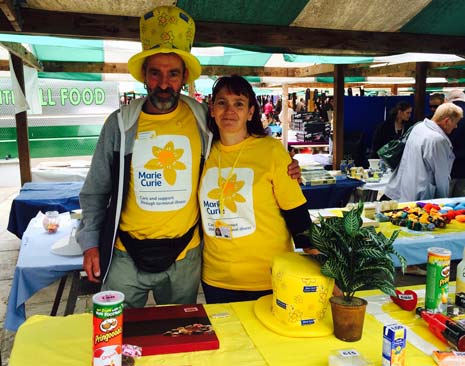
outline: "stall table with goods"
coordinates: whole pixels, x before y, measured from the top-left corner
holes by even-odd
[[[361,186],[366,183],[360,180],[350,178],[344,175],[333,176],[318,163],[313,163],[308,165],[302,166],[302,190],[307,200],[307,209],[314,209],[330,207],[343,207],[346,205],[356,188]]]
[[[405,257],[409,265],[426,263],[426,255],[428,247],[442,247],[451,251],[451,260],[461,259],[465,241],[465,224],[461,215],[456,215],[462,211],[452,209],[465,203],[465,197],[461,198],[450,198],[430,200],[422,202],[399,203],[395,201],[371,202],[365,202],[364,218],[366,226],[375,226],[377,231],[389,237],[395,230],[399,230],[398,236],[394,243],[394,247],[401,255]],[[323,217],[342,216],[342,208],[327,208],[329,209],[310,210],[312,221],[317,221],[320,213]],[[431,215],[423,209],[426,204],[426,210],[437,205],[443,213],[435,212],[434,207]],[[397,267],[401,264],[395,257],[394,262]],[[352,207],[354,203],[349,203],[345,209]],[[376,210],[382,212],[377,214]]]
[[[46,287],[68,273],[82,269],[82,256],[74,250],[79,249],[74,246],[59,246],[68,242],[75,222],[67,226],[63,224],[55,234],[48,234],[42,226],[41,219],[31,221],[23,237],[9,298],[5,322],[5,329],[15,330],[26,320],[26,301],[39,290]],[[370,220],[368,224],[377,224],[377,230],[388,236],[395,230],[400,229],[400,233],[394,244],[395,249],[406,258],[408,264],[420,264],[426,262],[428,247],[442,247],[451,250],[451,260],[461,259],[465,240],[465,224],[453,219],[444,228],[431,231],[416,231],[387,222],[378,222]],[[341,214],[341,208],[319,210],[324,216]],[[465,198],[446,199],[430,201],[441,204],[457,202],[464,202]],[[312,218],[315,222],[317,218],[316,211],[311,211]],[[394,263],[399,267],[399,262],[394,257]],[[396,208],[402,206],[395,203]]]
[[[4,327],[9,330],[14,331],[26,320],[26,301],[38,291],[50,285],[61,278],[66,279],[66,275],[73,271],[81,271],[83,261],[80,249],[73,239],[73,229],[77,224],[76,220],[71,220],[69,213],[62,213],[56,232],[49,232],[48,226],[44,226],[44,216],[40,213],[32,219],[23,235],[19,254],[10,291]]]
[[[425,257],[426,250],[430,247],[442,247],[451,251],[451,258],[454,260],[461,259],[465,240],[465,197],[460,198],[448,198],[400,204],[394,204],[398,207],[392,207],[374,215],[380,222],[380,231],[388,235],[398,228],[400,231],[399,235],[394,244],[397,250],[407,258],[408,264],[416,264],[425,263],[426,255]],[[380,205],[386,205],[390,202],[381,202]]]
[[[333,359],[345,352],[351,354],[357,353],[370,363],[359,365],[381,365],[383,345],[383,327],[387,324],[401,324],[406,331],[406,345],[401,365],[414,365],[431,366],[435,365],[432,355],[435,350],[447,350],[448,346],[431,333],[426,322],[412,311],[403,310],[387,296],[376,291],[362,291],[356,294],[369,302],[361,341],[349,343],[338,340],[332,335],[317,337],[287,337],[272,331],[259,320],[255,313],[256,302],[203,305],[219,340],[219,349],[214,350],[145,356],[136,359],[136,365],[141,366],[166,365],[174,366],[245,365],[263,366],[268,365],[290,366],[301,365],[327,365],[331,355]],[[10,366],[36,365],[59,366],[79,366],[92,364],[93,352],[92,331],[92,314],[78,314],[65,317],[52,317],[37,315],[28,319],[17,332],[10,360]],[[424,285],[410,288],[418,294],[419,306],[423,305]],[[342,363],[332,363],[332,365],[347,365]]]
[[[75,209],[79,209],[79,193],[84,182],[56,182],[52,183],[25,183],[21,189],[19,195],[13,200],[9,216],[9,220],[7,230],[21,238],[31,219],[40,211],[44,212],[49,211],[67,212]]]

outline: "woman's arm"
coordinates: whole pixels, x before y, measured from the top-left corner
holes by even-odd
[[[305,204],[304,204],[293,209],[287,210],[280,210],[283,216],[289,231],[293,239],[296,248],[308,248],[312,247],[310,237],[304,233],[310,229],[312,224],[310,216]]]

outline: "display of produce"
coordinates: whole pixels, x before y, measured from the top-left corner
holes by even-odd
[[[392,224],[399,226],[407,227],[409,229],[417,231],[431,231],[437,228],[445,228],[450,219],[442,213],[440,212],[441,207],[435,204],[417,202],[415,207],[405,207],[400,209],[382,212],[382,215],[386,216],[389,219],[380,221],[391,221]],[[381,219],[380,215],[377,216]]]

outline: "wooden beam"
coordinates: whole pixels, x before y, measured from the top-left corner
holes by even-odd
[[[334,68],[334,65],[315,65],[315,66],[300,68],[275,68],[253,67],[215,66],[202,66],[202,75],[228,75],[235,74],[245,76],[251,76],[249,75],[264,77],[268,76],[275,77],[297,77],[297,75],[314,76],[320,75],[331,76],[326,73],[327,69]],[[73,62],[57,62],[43,61],[43,71],[50,72],[77,72],[100,73],[128,73],[127,63],[95,63]],[[442,77],[452,79],[465,79],[465,70],[457,69],[453,69],[441,70],[428,68],[427,77]],[[411,63],[404,70],[407,74],[398,74],[387,66],[380,67],[386,69],[386,73],[376,71],[373,75],[367,71],[363,72],[365,77],[370,76],[387,76],[392,73],[398,76],[411,76]],[[332,84],[328,83],[314,82],[290,82],[291,87],[331,88]],[[362,81],[346,83],[344,87],[364,85],[367,88],[371,88],[388,89],[392,88],[392,84],[373,84]],[[465,82],[454,82],[453,84],[449,83],[440,83],[428,84],[427,86],[449,87],[462,86]],[[7,60],[0,60],[0,71],[9,71],[9,65]],[[350,74],[354,76],[360,76],[362,72],[359,74],[351,71],[351,65],[346,65],[345,75]],[[398,84],[397,87],[414,87],[414,83],[410,84]],[[401,70],[397,66],[395,70]]]
[[[286,26],[254,25],[206,22],[198,21],[196,25],[195,45],[224,45],[238,47],[260,47],[269,51],[285,53],[330,55],[374,55],[393,54],[409,52],[465,54],[465,36],[450,36],[393,32],[378,32],[320,29]],[[22,32],[26,34],[34,34],[106,39],[115,39],[139,41],[139,17],[133,17],[46,11],[28,8],[22,8],[23,21]],[[0,32],[11,32],[11,25],[0,23]]]
[[[320,75],[331,74],[331,76],[334,71],[334,65],[330,64],[317,64],[319,65],[307,66],[309,67],[296,68],[294,74],[295,72],[295,77],[307,77]]]
[[[322,64],[308,67],[296,68],[230,66],[212,65],[206,66],[202,66],[202,75],[228,75],[235,74],[245,76],[274,77],[287,77],[292,78],[318,76],[332,76],[332,72],[334,65],[326,64]],[[43,71],[52,72],[76,72],[99,73],[128,73],[127,63],[103,63],[42,61]],[[408,64],[385,66],[377,68],[361,67],[353,69],[348,68],[344,75],[349,76],[378,76],[415,77],[415,63],[406,63]],[[465,78],[465,70],[458,69],[434,70],[428,69],[428,77],[442,77],[454,79]],[[331,75],[327,70],[331,70]]]
[[[25,111],[15,115],[18,152],[20,171],[21,186],[22,185],[27,182],[31,182],[32,178],[30,160],[30,155],[28,131],[27,111]],[[22,92],[25,93],[23,65],[22,59],[15,55],[10,53],[11,58],[14,71]]]
[[[17,32],[21,32],[22,30],[20,23],[21,23],[21,18],[19,13],[10,0],[0,0],[0,9],[4,14],[7,19],[10,23],[11,27]]]
[[[211,65],[207,66],[202,66],[202,75],[228,75],[235,74],[243,76],[275,77],[296,77],[297,68],[262,67],[231,66],[219,66],[221,65],[214,66]]]
[[[413,62],[409,63],[405,63],[392,65],[388,65],[376,67],[367,67],[367,65],[357,68],[348,69],[345,73],[346,76],[352,76],[375,77],[379,76],[390,77],[415,77],[416,73],[416,63]],[[465,78],[465,69],[457,68],[461,66],[465,67],[465,62],[461,62],[459,63],[442,63],[430,64],[427,71],[427,77],[441,77],[455,79]],[[433,68],[433,65],[441,65],[439,66]]]
[[[459,61],[455,62],[431,62],[429,66],[430,69],[443,68],[463,67],[465,67],[465,61]]]
[[[222,65],[212,66],[202,66],[202,75],[228,75],[235,74],[245,76],[276,77],[296,77],[300,70],[300,68],[284,68],[274,67],[270,68],[264,67],[220,66]],[[63,62],[45,61],[42,62],[44,71],[51,72],[77,72],[100,73],[129,73],[127,66],[127,63],[101,63],[79,62]]]
[[[333,55],[369,55],[392,54],[411,52],[458,54],[463,54],[465,50],[465,37],[455,36],[445,36],[420,34],[336,30],[281,26],[247,25],[199,22],[196,35],[196,41],[212,44],[223,44],[237,46],[243,45],[252,46],[260,46],[272,49],[279,48],[287,53]],[[453,44],[456,42],[463,42],[460,44]]]
[[[65,62],[47,61],[43,61],[43,71],[48,72],[70,72],[93,73],[122,73],[127,74],[129,73],[127,63],[109,63],[87,62]]]
[[[455,69],[452,68],[448,69],[432,69],[434,70],[428,69],[427,74],[428,77],[443,77],[449,79],[460,79],[465,78],[465,69]]]
[[[27,65],[40,71],[44,70],[39,60],[31,53],[19,43],[9,42],[0,42],[0,46],[2,46],[6,49],[12,54],[13,54],[22,60],[23,63]]]
[[[365,65],[361,67],[348,69],[345,73],[345,76],[355,76],[372,77],[383,76],[390,77],[388,76],[397,77],[415,77],[415,63],[403,63],[401,64],[389,65],[374,67],[370,67],[369,65]]]
[[[416,66],[415,90],[414,97],[414,120],[419,121],[423,120],[425,116],[424,112],[425,108],[426,86],[426,78],[428,66],[428,62],[418,62]]]
[[[206,66],[202,66],[202,75],[228,75],[235,74],[245,76],[274,77],[306,77],[315,76],[328,71],[326,70],[333,70],[334,66],[327,64],[322,64],[309,67],[296,68],[274,67],[259,67],[237,66],[210,65]],[[101,63],[79,62],[66,62],[42,61],[44,71],[51,72],[78,72],[101,73],[128,73],[127,63]]]
[[[22,13],[23,21],[22,34],[43,35],[99,39],[122,40],[140,41],[139,34],[139,17],[116,16],[97,14],[91,14],[64,12],[48,11],[29,8],[23,8]],[[7,29],[9,24],[2,24],[0,20],[0,32],[12,32]]]

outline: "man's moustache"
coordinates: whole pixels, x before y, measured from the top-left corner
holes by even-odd
[[[178,94],[173,90],[175,89],[170,88],[162,89],[158,87],[153,90],[152,90],[151,94],[155,94],[156,95],[160,94],[164,94],[168,93],[170,96],[174,97]]]

